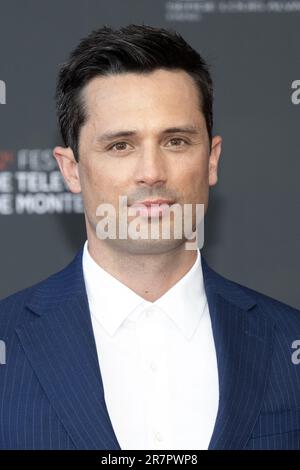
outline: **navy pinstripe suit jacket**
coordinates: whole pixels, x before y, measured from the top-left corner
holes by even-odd
[[[82,271],[82,249],[65,269],[34,286],[14,294],[0,302],[0,339],[6,342],[6,364],[0,365],[0,449],[98,449],[121,450],[107,410]],[[209,267],[202,256],[203,276],[211,317],[218,362],[220,397],[218,413],[209,449],[300,449],[300,367],[292,359],[292,343],[300,337],[300,311],[264,295],[226,279],[218,274]]]

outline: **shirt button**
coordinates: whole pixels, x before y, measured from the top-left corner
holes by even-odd
[[[155,307],[150,306],[150,307],[147,308],[145,312],[146,312],[146,317],[149,318],[152,316],[155,311]]]
[[[161,433],[160,432],[156,432],[155,435],[155,440],[159,442],[162,442],[163,441],[163,437]]]
[[[154,372],[158,371],[157,370],[157,364],[153,362],[151,362],[150,365],[151,370]]]

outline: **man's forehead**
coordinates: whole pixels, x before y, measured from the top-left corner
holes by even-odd
[[[138,95],[142,87],[148,88],[150,84],[151,91],[158,94],[164,88],[165,96],[172,94],[173,89],[175,94],[189,93],[192,88],[194,92],[198,93],[197,87],[194,79],[183,70],[170,70],[158,69],[149,73],[139,73],[133,72],[115,73],[107,75],[97,75],[88,81],[82,90],[82,96],[86,101],[90,101],[96,98],[102,101],[109,100],[113,100],[116,94],[120,97],[126,97],[133,93]],[[159,82],[159,87],[156,86]]]
[[[86,86],[85,92],[82,97],[87,119],[93,127],[96,134],[105,134],[101,140],[109,140],[111,135],[122,131],[130,133],[153,133],[158,134],[170,132],[180,132],[183,128],[192,134],[193,130],[204,125],[204,117],[199,104],[198,98],[188,92],[183,92],[181,88],[174,87],[174,94],[167,86],[162,93],[162,86],[150,87],[150,94],[141,92],[141,88],[134,86],[119,87],[115,79],[121,78],[122,73],[108,77],[95,77]]]

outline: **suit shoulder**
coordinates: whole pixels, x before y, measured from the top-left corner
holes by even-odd
[[[36,284],[18,291],[0,300],[0,316],[3,316],[7,310],[15,309],[16,308],[23,305],[26,301],[27,299],[34,290],[35,288],[39,283],[36,283]]]
[[[21,319],[26,315],[26,311],[25,307],[27,303],[34,293],[50,283],[55,279],[63,272],[65,268],[62,270],[52,274],[46,278],[28,287],[18,291],[0,300],[0,333],[7,329],[9,323],[12,326],[18,324]]]
[[[5,336],[6,338],[9,334],[15,327],[18,323],[24,316],[25,311],[24,306],[30,296],[32,291],[34,290],[34,286],[31,286],[8,296],[0,301],[0,335],[3,340]]]
[[[52,274],[46,278],[31,286],[17,292],[1,300],[0,301],[0,333],[8,328],[8,324],[12,327],[25,319],[27,314],[31,314],[29,310],[36,302],[43,305],[46,309],[53,302],[59,303],[65,296],[70,295],[78,290],[78,286],[83,290],[81,273],[82,255],[82,248],[71,261],[64,267],[60,270]],[[29,303],[29,309],[25,308]]]
[[[300,320],[300,310],[286,303],[245,285],[216,271],[209,266],[207,264],[205,260],[203,260],[204,275],[206,283],[213,286],[220,293],[230,301],[238,300],[238,301],[246,299],[245,305],[255,303],[262,307],[265,311],[272,315],[285,315],[289,314]]]
[[[246,294],[254,299],[261,309],[261,311],[265,313],[265,315],[274,321],[279,325],[282,321],[287,325],[290,321],[293,325],[297,325],[300,329],[300,310],[284,302],[274,298],[268,295],[233,281],[230,281],[238,287],[238,288],[243,290]]]

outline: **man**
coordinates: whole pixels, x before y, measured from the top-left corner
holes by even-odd
[[[300,449],[300,369],[295,342],[300,336],[300,311],[220,276],[207,265],[199,249],[187,249],[188,236],[174,237],[175,217],[170,216],[172,207],[192,205],[191,226],[197,226],[196,209],[198,203],[207,211],[209,187],[216,184],[222,137],[212,135],[212,81],[204,60],[176,33],[144,25],[131,25],[116,31],[104,26],[83,39],[60,70],[56,93],[58,118],[65,147],[56,146],[54,155],[70,191],[82,194],[85,210],[87,242],[69,266],[45,280],[2,301],[0,305],[1,338],[6,344],[6,363],[0,367],[0,447],[7,449]],[[137,215],[141,232],[151,225],[161,230],[164,218],[170,217],[172,231],[170,237],[137,237],[105,236],[99,224],[102,206],[115,208],[117,229],[121,227],[125,209],[141,209]],[[121,195],[127,198],[125,207],[119,205]],[[126,222],[132,221],[132,212],[127,212]]]

